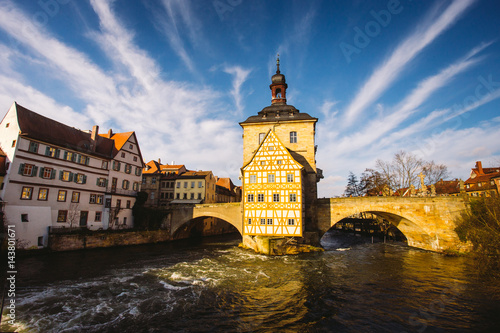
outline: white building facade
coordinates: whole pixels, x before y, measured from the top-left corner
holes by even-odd
[[[14,225],[19,248],[39,248],[48,246],[49,228],[66,227],[82,227],[95,230],[113,228],[129,228],[133,226],[132,210],[139,187],[143,162],[136,136],[134,132],[99,135],[97,126],[87,132],[76,129],[40,115],[14,103],[0,123],[0,146],[6,155],[6,174],[0,190],[0,197],[4,205],[4,224]]]

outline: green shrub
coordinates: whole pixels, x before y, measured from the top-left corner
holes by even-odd
[[[500,276],[500,196],[471,198],[470,205],[457,221],[457,226],[455,229],[461,241],[470,241],[473,247],[472,252],[481,271]]]

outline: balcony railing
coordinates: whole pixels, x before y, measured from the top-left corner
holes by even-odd
[[[112,186],[106,188],[106,193],[109,194],[113,194],[131,196],[135,196],[137,195],[137,191],[124,189],[120,189]]]

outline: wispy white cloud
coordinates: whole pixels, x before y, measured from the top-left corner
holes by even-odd
[[[434,93],[447,84],[458,75],[480,61],[480,57],[474,57],[491,43],[484,43],[470,51],[467,55],[443,69],[438,73],[425,79],[419,83],[417,87],[412,91],[400,102],[395,106],[390,108],[392,111],[371,121],[361,129],[343,138],[338,147],[338,152],[357,150],[371,145],[375,142],[386,141],[384,140],[391,131],[395,129],[416,112],[421,105]]]
[[[116,16],[109,1],[91,1],[101,28],[90,35],[104,51],[109,60],[118,66],[111,72],[104,71],[84,53],[54,38],[44,29],[37,29],[30,20],[14,3],[6,1],[0,5],[0,28],[30,51],[33,59],[29,64],[42,70],[51,69],[51,79],[61,81],[72,95],[82,101],[84,105],[81,116],[70,108],[59,104],[43,93],[23,83],[21,77],[16,80],[2,80],[0,84],[0,100],[11,98],[17,99],[19,103],[41,113],[70,124],[78,123],[87,126],[97,123],[103,128],[113,126],[115,131],[135,130],[145,158],[162,158],[187,164],[188,168],[213,170],[215,174],[237,178],[240,167],[229,163],[221,165],[220,160],[233,161],[241,150],[241,138],[237,122],[226,115],[223,119],[215,111],[215,105],[220,105],[221,94],[209,87],[199,86],[179,82],[162,80],[157,74],[158,64],[134,43],[134,36]],[[29,33],[21,33],[17,22],[26,22]],[[0,75],[5,75],[14,66],[6,62]],[[244,80],[239,80],[240,88]],[[67,121],[72,116],[74,121]],[[12,104],[11,99],[6,105]]]
[[[209,46],[203,41],[201,25],[195,15],[191,8],[191,0],[162,0],[162,4],[164,11],[160,13],[154,10],[153,14],[159,27],[161,32],[166,36],[172,48],[182,60],[190,72],[195,73],[196,70],[194,62],[189,54],[187,43],[182,39],[183,32],[187,32],[192,45],[197,46],[203,49],[205,53],[209,51]],[[166,18],[163,13],[167,14]]]
[[[228,66],[224,66],[223,71],[228,74],[233,75],[231,95],[235,103],[236,111],[237,115],[241,115],[243,110],[243,105],[242,103],[244,96],[242,93],[241,87],[247,79],[252,70],[253,69],[245,69],[240,66]]]
[[[454,24],[465,11],[476,0],[461,0],[452,2],[438,17],[427,17],[424,22],[417,28],[415,32],[398,45],[392,54],[379,66],[375,69],[373,73],[363,85],[347,108],[344,115],[345,126],[350,126],[361,113],[379,97],[383,94],[386,90],[399,76],[406,67],[423,49],[429,45],[440,35]]]
[[[122,27],[112,12],[111,6],[112,2],[104,0],[91,0],[91,5],[99,17],[102,33],[95,34],[95,37],[100,40],[100,44],[107,53],[110,58],[118,61],[126,67],[135,80],[134,84],[140,84],[147,89],[151,88],[158,76],[159,69],[152,59],[142,50],[141,50],[133,44],[134,35]]]

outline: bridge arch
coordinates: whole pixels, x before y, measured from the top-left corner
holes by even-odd
[[[171,235],[175,235],[179,230],[179,229],[184,227],[191,222],[200,219],[213,217],[224,221],[236,228],[241,235],[242,233],[242,222],[241,203],[215,203],[213,204],[181,205],[176,206],[172,211],[171,215],[169,216],[171,229]]]
[[[341,220],[347,217],[364,212],[375,214],[384,218],[399,229],[406,236],[409,246],[435,251],[452,250],[461,250],[461,244],[456,233],[454,219],[466,208],[464,199],[452,197],[410,198],[392,197],[359,197],[357,198],[339,198],[321,199],[317,201],[318,228],[323,234]]]
[[[359,213],[369,213],[380,217],[388,221],[391,225],[395,227],[406,237],[407,243],[409,246],[422,248],[431,245],[433,249],[437,248],[436,239],[433,239],[426,229],[420,223],[413,221],[409,218],[396,213],[379,210],[372,210],[370,211],[363,211]],[[344,219],[353,216],[351,215],[345,216],[337,215],[332,221],[331,227],[334,228],[335,224],[339,223]]]

